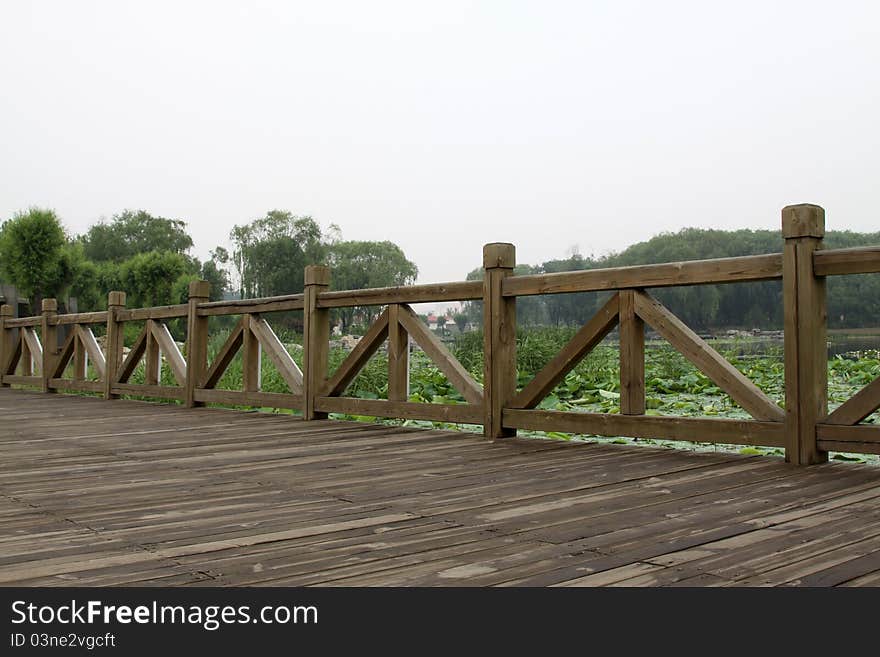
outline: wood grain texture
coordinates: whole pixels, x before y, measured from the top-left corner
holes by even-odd
[[[855,248],[818,250],[813,253],[814,272],[816,276],[823,276],[870,273],[880,272],[880,246],[856,247]]]
[[[271,327],[262,317],[252,316],[250,324],[250,329],[289,388],[292,393],[301,395],[303,391],[303,374]]]
[[[388,306],[389,316],[388,341],[388,400],[404,402],[409,400],[409,336],[406,330],[400,322],[400,307],[397,303]]]
[[[620,304],[620,295],[615,293],[544,368],[539,371],[535,376],[511,401],[506,407],[516,409],[527,409],[536,407],[565,377],[587,355],[609,334],[618,323]]]
[[[637,292],[635,298],[635,310],[638,315],[677,350],[706,375],[744,409],[758,420],[783,422],[785,415],[784,411],[752,382],[667,309],[655,299],[643,292]]]
[[[880,490],[875,466],[831,462],[810,468],[790,468],[778,458],[515,438],[491,443],[471,434],[335,421],[308,422],[284,415],[89,398],[2,389],[0,407],[16,421],[15,435],[0,432],[0,513],[5,531],[0,546],[0,584],[23,586],[621,586],[861,585],[880,582]],[[616,416],[642,426],[642,418]]]
[[[478,281],[457,282],[356,290],[325,292],[320,293],[317,299],[317,308],[327,308],[392,304],[397,303],[405,304],[429,302],[476,300],[482,298],[482,284]]]
[[[395,418],[428,420],[446,422],[480,424],[483,420],[481,407],[470,404],[429,404],[410,402],[334,397],[320,397],[316,402],[317,408],[323,411],[356,415]]]
[[[848,425],[856,425],[880,408],[880,379],[875,379],[860,390],[852,397],[832,412],[822,421],[827,424]]]
[[[205,376],[203,384],[199,389],[211,389],[215,387],[222,377],[231,362],[243,344],[244,336],[244,318],[241,318],[238,323],[234,326],[226,340],[214,358],[209,367]]]
[[[625,415],[644,415],[646,406],[645,381],[645,329],[643,320],[635,313],[635,290],[625,290],[620,293],[620,311],[619,315],[620,333],[620,352],[619,356],[620,368],[620,412]]]
[[[782,254],[763,255],[612,268],[510,277],[503,285],[503,296],[514,296],[644,288],[775,280],[782,277]]]
[[[321,396],[331,397],[341,395],[385,340],[388,334],[388,321],[389,313],[386,308],[380,315],[348,355],[337,368],[324,385]]]
[[[177,345],[170,333],[166,325],[162,322],[154,321],[152,325],[151,331],[156,342],[165,361],[168,365],[177,385],[186,386],[186,362]]]

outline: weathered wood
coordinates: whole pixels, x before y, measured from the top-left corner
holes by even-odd
[[[303,376],[302,372],[268,323],[263,318],[256,316],[251,316],[250,325],[251,330],[289,388],[292,393],[301,395],[303,391]]]
[[[427,327],[413,310],[407,305],[400,305],[398,315],[399,320],[405,330],[446,377],[452,385],[469,403],[478,405],[483,403],[483,391],[481,387],[470,375],[433,332]]]
[[[655,299],[643,292],[637,292],[635,298],[635,309],[637,314],[692,363],[705,374],[743,408],[758,420],[783,422],[785,415],[784,411],[760,389],[673,314]]]
[[[186,317],[188,312],[188,304],[170,305],[136,309],[120,310],[117,314],[118,321],[130,321],[161,320]]]
[[[387,308],[369,328],[366,333],[343,361],[325,384],[322,396],[332,397],[341,395],[385,340],[388,334],[389,312]]]
[[[111,399],[115,396],[111,388],[117,377],[118,371],[122,364],[123,352],[123,341],[122,324],[117,321],[117,313],[124,309],[126,298],[125,292],[119,291],[111,291],[108,295],[107,325],[105,341],[106,353],[105,375],[104,379],[105,383],[104,399]]]
[[[866,444],[873,443],[880,444],[880,425],[859,425],[851,426],[830,424],[825,421],[817,424],[817,438],[821,440],[838,442],[843,443],[853,443],[853,449],[848,448],[838,451],[851,451],[858,452],[857,444]]]
[[[242,345],[244,338],[244,315],[235,326],[211,363],[200,389],[211,389],[215,387],[222,377],[231,362]]]
[[[116,375],[116,381],[113,382],[113,388],[117,388],[116,383],[126,383],[134,372],[145,353],[146,349],[148,333],[148,328],[146,325],[141,331],[139,335],[130,349],[128,354],[125,358]]]
[[[182,401],[186,401],[186,392],[184,388],[174,386],[154,385],[123,383],[114,383],[113,387],[113,391],[115,395],[124,394],[143,396]]]
[[[5,321],[4,325],[8,328],[37,327],[40,327],[42,323],[42,318],[41,314],[36,316],[17,318],[10,318]]]
[[[817,446],[816,422],[827,415],[827,365],[825,279],[816,277],[813,268],[813,253],[820,249],[824,230],[824,210],[818,206],[805,204],[783,208],[782,213],[783,233],[785,237],[783,291],[786,411],[785,419],[786,459],[799,466],[827,461],[827,453]]]
[[[107,319],[107,311],[98,311],[96,312],[77,313],[58,315],[55,317],[55,325],[84,324],[89,324],[106,323]]]
[[[330,271],[328,267],[317,265],[306,266],[304,277],[304,332],[303,343],[304,347],[303,388],[304,403],[303,410],[304,419],[309,420],[326,419],[326,414],[315,409],[315,399],[322,394],[326,384],[329,354],[330,317],[328,310],[319,308],[318,297],[328,289],[330,281]]]
[[[818,250],[813,253],[814,275],[823,276],[849,274],[875,273],[880,272],[880,246],[856,247],[856,248]]]
[[[625,415],[644,415],[646,406],[645,393],[645,360],[644,347],[645,336],[644,321],[635,313],[635,290],[622,290],[620,294],[620,311],[619,315],[620,331],[620,412]]]
[[[73,368],[72,377],[74,381],[82,381],[87,379],[88,361],[88,356],[82,343],[77,334],[76,329],[78,325],[73,325],[72,329],[69,333],[69,338],[73,336]],[[52,370],[57,372],[57,364]]]
[[[13,331],[6,328],[6,322],[13,317],[13,309],[11,305],[3,303],[0,307],[0,387],[8,387],[8,384],[4,383],[3,376],[7,374],[7,370],[13,357],[20,348],[17,346],[13,346]]]
[[[260,298],[236,300],[228,300],[204,303],[200,304],[197,311],[199,316],[212,316],[248,313],[252,314],[281,311],[300,310],[304,309],[304,294],[294,294]]]
[[[482,298],[482,284],[478,281],[467,281],[419,285],[342,291],[322,292],[317,298],[317,308],[326,308],[413,303],[450,301],[477,300]]]
[[[76,330],[69,331],[64,343],[60,349],[52,370],[50,380],[60,379],[63,375],[64,371],[75,353],[79,340]],[[79,369],[75,363],[74,370],[74,379]],[[85,373],[81,378],[85,379]]]
[[[641,288],[678,286],[774,280],[782,277],[782,258],[780,254],[761,255],[613,268],[510,277],[503,285],[503,296],[517,296]]]
[[[685,441],[778,447],[783,447],[783,425],[779,422],[661,416],[647,415],[643,416],[535,410],[506,409],[504,413],[504,424],[508,426],[529,430],[565,432],[588,435],[613,436],[624,436],[636,438],[654,438]]]
[[[302,394],[295,394],[260,392],[235,391],[208,389],[200,389],[195,392],[196,400],[202,402],[239,405],[292,409],[302,409]]]
[[[502,410],[510,403],[516,393],[516,298],[505,299],[502,293],[504,282],[512,277],[515,264],[515,246],[507,243],[490,243],[483,246],[483,265],[484,275],[482,288],[484,345],[484,381],[483,385],[484,435],[493,440],[515,436],[517,430],[503,425]]]
[[[33,328],[29,327],[21,328],[21,333],[23,344],[22,352],[24,361],[24,353],[28,354],[26,366],[28,370],[24,375],[36,375],[41,376],[44,361],[43,356],[43,346]]]
[[[400,305],[391,303],[388,307],[389,316],[388,337],[388,400],[393,401],[404,402],[409,400],[409,336],[406,330],[400,322]]]
[[[506,408],[527,409],[536,407],[570,371],[608,335],[618,322],[620,296],[616,292],[546,366],[539,371],[532,380],[512,399]]]
[[[42,386],[42,377],[33,375],[10,375],[4,375],[4,380],[7,384],[32,386],[38,388]]]
[[[144,384],[156,386],[160,383],[162,357],[158,342],[154,334],[155,321],[149,318],[145,323]]]
[[[194,393],[197,388],[208,387],[205,383],[207,367],[208,337],[208,317],[198,316],[198,306],[209,301],[210,285],[207,281],[192,281],[189,286],[188,295],[186,355],[186,407],[194,407],[202,404],[194,398]]]
[[[260,344],[256,337],[251,330],[252,316],[248,314],[242,315],[243,336],[242,357],[242,383],[244,392],[256,392],[260,391],[261,385],[261,353]]]
[[[826,424],[845,425],[856,425],[880,408],[880,379],[876,379],[860,390],[851,398],[832,412],[822,421]]]
[[[76,331],[80,341],[85,349],[88,359],[95,370],[98,378],[104,378],[106,371],[106,359],[99,345],[98,344],[92,331],[88,326],[78,325]]]
[[[426,404],[413,402],[393,401],[338,397],[319,397],[316,403],[318,409],[327,412],[342,413],[356,415],[395,418],[430,420],[430,421],[481,424],[483,420],[483,412],[480,407],[470,404]]]
[[[178,385],[182,386],[186,386],[186,362],[177,345],[170,333],[166,325],[162,322],[154,321],[151,329],[153,336],[157,343],[160,351],[169,367],[171,373]]]
[[[85,392],[103,392],[104,388],[104,381],[80,380],[71,380],[55,377],[50,380],[50,385],[57,390],[67,390]]]

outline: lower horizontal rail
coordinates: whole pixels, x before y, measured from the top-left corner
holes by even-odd
[[[184,388],[170,386],[139,384],[125,384],[117,383],[112,386],[111,393],[116,394],[139,395],[143,396],[167,399],[178,400],[182,401],[186,399],[186,392]]]
[[[836,451],[871,454],[880,454],[880,425],[859,425],[849,426],[839,425],[817,424],[817,438],[819,450],[828,451]]]
[[[208,389],[195,389],[193,398],[198,402],[279,408],[296,409],[301,409],[303,405],[303,397],[299,394],[274,393],[266,392],[251,392]]]
[[[4,375],[1,381],[5,384],[35,386],[42,386],[42,377],[38,376],[8,375]]]
[[[49,380],[49,388],[59,390],[67,390],[87,392],[103,392],[105,384],[101,381],[75,380],[56,378]]]
[[[645,415],[640,416],[536,410],[523,410],[505,409],[502,414],[504,427],[541,431],[553,431],[593,435],[667,439],[684,441],[779,447],[784,447],[783,423],[746,420],[678,417]]]
[[[331,412],[392,418],[415,419],[434,421],[476,424],[482,424],[484,420],[484,412],[482,407],[468,404],[437,404],[410,402],[401,402],[341,397],[318,397],[315,402],[315,409],[320,412]]]

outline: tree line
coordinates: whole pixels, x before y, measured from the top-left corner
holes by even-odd
[[[677,232],[660,234],[646,241],[635,244],[620,252],[600,257],[585,256],[575,253],[567,258],[550,260],[538,265],[518,265],[514,272],[518,275],[547,273],[774,253],[781,252],[783,240],[779,231],[745,229],[733,231],[687,228]],[[781,329],[783,324],[782,288],[779,281],[695,286],[657,289],[651,293],[694,329],[745,328]],[[880,274],[829,277],[827,284],[828,326],[839,328],[880,325]],[[580,293],[523,297],[517,299],[517,317],[519,325],[581,326],[592,316],[607,299],[609,293]],[[825,248],[844,248],[880,244],[880,233],[863,233],[848,231],[828,231],[824,240]],[[465,304],[464,312],[474,324],[481,323],[481,305],[476,302]],[[468,274],[468,280],[482,279],[482,269],[475,269]]]
[[[108,220],[99,220],[81,235],[69,235],[53,210],[31,207],[0,225],[0,279],[16,286],[20,294],[29,298],[32,314],[39,314],[42,298],[76,298],[79,312],[105,309],[108,291],[125,290],[130,308],[185,303],[190,280],[209,280],[212,300],[222,299],[226,293],[244,298],[302,293],[304,267],[309,264],[329,264],[333,269],[332,279],[335,290],[410,284],[417,278],[418,269],[395,243],[384,241],[344,241],[336,225],[324,230],[313,218],[275,209],[249,223],[235,226],[230,233],[231,251],[219,245],[204,262],[189,254],[194,245],[184,220],[153,216],[144,210],[125,210]],[[359,310],[346,308],[339,318],[345,327],[351,324]]]

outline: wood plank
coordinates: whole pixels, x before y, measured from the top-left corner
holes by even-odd
[[[875,273],[880,272],[880,246],[861,247],[840,249],[826,249],[815,251],[812,255],[814,271],[816,276],[822,276],[869,273]]]
[[[65,379],[57,377],[50,379],[50,385],[59,390],[66,390],[86,392],[100,392],[104,390],[104,385],[103,381],[80,380],[81,381]]]
[[[528,430],[565,432],[589,435],[616,436],[625,436],[637,438],[655,438],[699,442],[782,447],[782,423],[761,421],[660,416],[627,416],[607,414],[533,410],[505,409],[504,414],[504,425]]]
[[[107,311],[95,311],[97,312],[74,313],[57,315],[55,323],[57,325],[106,323],[107,317]]]
[[[271,327],[263,318],[252,316],[250,326],[251,330],[293,394],[303,394],[303,374]]]
[[[388,305],[389,317],[388,340],[388,400],[404,402],[409,400],[409,335],[400,322],[400,306],[396,304]]]
[[[186,393],[185,389],[172,386],[139,384],[135,384],[118,382],[113,384],[112,391],[116,394],[127,394],[183,401],[186,397]]]
[[[385,340],[388,334],[388,310],[386,309],[369,328],[366,333],[339,366],[323,387],[322,396],[332,397],[341,395]]]
[[[487,243],[483,248],[483,388],[481,397],[485,414],[483,422],[485,436],[493,440],[515,436],[516,430],[502,425],[502,409],[509,405],[517,391],[516,298],[504,298],[502,292],[504,281],[513,276],[516,259],[515,246],[509,243]]]
[[[323,292],[318,295],[317,308],[327,308],[431,302],[472,300],[482,299],[482,281],[464,281],[421,285],[401,286],[355,290]]]
[[[782,254],[761,255],[613,268],[554,273],[511,277],[503,286],[503,296],[514,296],[644,288],[774,280],[782,278]]]
[[[880,425],[861,425],[851,426],[820,423],[817,427],[817,437],[819,448],[825,451],[836,451],[869,454],[880,454]]]
[[[261,351],[259,342],[251,330],[252,316],[248,314],[244,314],[241,319],[243,328],[242,365],[242,386],[244,391],[249,392],[258,392],[261,388]]]
[[[536,407],[570,371],[608,335],[618,322],[620,294],[615,293],[592,318],[588,321],[550,362],[536,374],[534,378],[514,398],[507,407],[515,409],[527,409]]]
[[[4,321],[5,328],[40,327],[42,322],[42,316],[30,316],[32,317],[8,318]]]
[[[252,314],[281,311],[302,310],[304,306],[304,294],[283,295],[250,299],[234,300],[228,300],[200,303],[197,310],[198,316],[212,316],[248,313]]]
[[[439,339],[435,334],[431,332],[414,311],[407,305],[400,305],[399,320],[406,331],[445,376],[449,381],[469,403],[476,405],[483,404],[483,394],[482,387],[476,382]]]
[[[822,421],[826,424],[854,425],[859,423],[880,408],[880,379],[875,379],[860,390],[852,397],[832,412]]]
[[[115,389],[117,383],[125,383],[130,378],[140,361],[146,350],[147,337],[148,337],[147,327],[146,324],[130,349],[128,356],[126,357],[118,371],[113,386]]]
[[[210,389],[199,389],[194,392],[197,401],[213,403],[293,409],[300,409],[302,405],[302,394],[295,394],[260,392],[233,391]]]
[[[3,380],[4,384],[34,386],[40,386],[42,381],[42,377],[31,375],[14,375],[8,374],[3,376]]]
[[[21,329],[22,338],[32,359],[34,373],[39,374],[42,372],[43,358],[43,348],[38,337],[32,328],[25,327]]]
[[[743,408],[758,420],[783,422],[786,413],[751,381],[660,303],[645,293],[637,292],[635,299],[635,309],[638,315]]]
[[[425,404],[413,402],[407,402],[338,397],[319,397],[316,401],[316,408],[320,411],[380,417],[428,420],[442,422],[455,422],[475,424],[481,424],[483,420],[481,407],[470,404]]]
[[[161,322],[153,322],[151,330],[154,338],[171,371],[174,378],[178,385],[185,386],[186,380],[186,363],[176,343],[173,339],[166,325]]]
[[[144,384],[149,385],[158,385],[160,382],[162,357],[158,341],[156,340],[154,328],[156,322],[152,319],[148,319],[145,324],[146,336],[146,342],[144,356]]]
[[[204,383],[201,387],[204,389],[211,389],[215,387],[222,377],[231,362],[243,343],[244,319],[242,318],[235,326],[210,365],[206,374]]]
[[[304,400],[303,415],[306,420],[326,419],[326,415],[315,410],[314,404],[317,397],[322,394],[327,381],[329,361],[330,310],[318,308],[318,296],[328,289],[330,281],[330,268],[318,265],[307,265],[304,272],[304,316],[303,339],[304,349],[303,372],[303,392]]]
[[[186,317],[188,312],[188,304],[171,305],[134,309],[120,309],[117,313],[117,320],[123,322],[129,321],[162,320]]]
[[[76,330],[69,331],[64,343],[60,349],[53,370],[51,374],[51,378],[60,378],[63,374],[71,358],[74,354],[75,346],[74,346],[78,339]]]
[[[635,290],[625,290],[620,292],[620,311],[619,315],[620,331],[620,412],[625,415],[643,415],[646,409],[645,388],[645,334],[644,321],[635,313]]]
[[[88,356],[77,332],[77,325],[74,325],[69,333],[74,336],[73,349],[73,379],[81,381],[87,379],[88,360]]]

